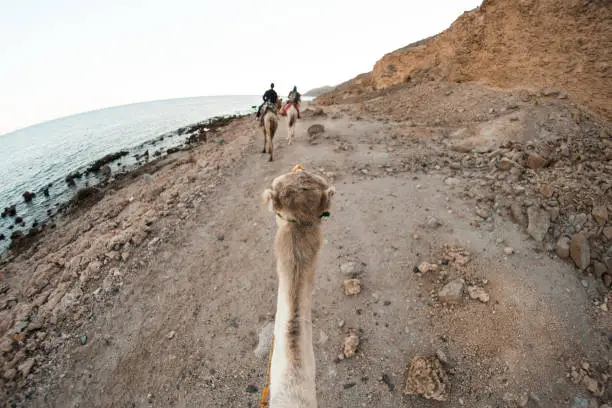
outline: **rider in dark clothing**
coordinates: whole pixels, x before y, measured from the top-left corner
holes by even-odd
[[[272,83],[269,90],[268,90],[264,93],[263,98],[264,102],[269,102],[273,104],[276,104],[278,97],[277,93],[274,89],[274,84]]]
[[[270,89],[265,92],[263,96],[263,100],[264,102],[260,105],[258,110],[257,113],[258,118],[261,114],[261,109],[266,102],[275,105],[278,99],[278,95],[274,89],[274,83],[271,83],[270,88]]]

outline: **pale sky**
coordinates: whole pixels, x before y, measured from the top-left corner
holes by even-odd
[[[462,13],[478,6],[482,0],[457,0],[397,1],[325,0],[287,1],[277,0],[178,0],[168,1],[104,0],[0,0],[0,134],[29,125],[67,115],[112,106],[144,101],[195,96],[229,94],[261,94],[273,80],[280,94],[285,95],[294,84],[302,93],[313,87],[342,83],[360,73],[370,71],[376,61],[386,53],[444,30]]]

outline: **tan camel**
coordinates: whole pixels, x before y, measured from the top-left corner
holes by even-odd
[[[264,105],[264,110],[263,117],[260,123],[264,138],[264,148],[262,152],[263,153],[269,152],[270,156],[269,161],[273,161],[273,139],[275,134],[278,127],[278,122],[277,111],[280,109],[281,103],[280,97],[276,103],[274,108],[270,108]]]
[[[273,179],[272,188],[265,191],[263,197],[269,209],[277,214],[278,229],[275,240],[275,248],[279,283],[275,321],[273,350],[270,371],[270,408],[317,408],[315,377],[315,361],[312,340],[312,319],[311,315],[313,282],[315,273],[317,256],[322,243],[321,221],[323,217],[329,215],[331,200],[335,190],[324,178],[307,172],[298,165],[292,172]]]
[[[288,145],[291,145],[295,134],[295,126],[298,119],[298,112],[299,104],[297,109],[293,103],[290,103],[290,105],[287,109],[286,113],[288,118]]]

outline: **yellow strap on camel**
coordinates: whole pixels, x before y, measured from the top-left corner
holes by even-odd
[[[299,164],[298,164],[290,171],[293,172],[297,172],[299,170],[304,170],[304,168]]]
[[[269,404],[269,390],[270,380],[271,364],[274,346],[274,336],[272,336],[272,341],[270,347],[266,379],[264,389],[263,387],[261,399],[259,406],[261,408],[267,408]]]

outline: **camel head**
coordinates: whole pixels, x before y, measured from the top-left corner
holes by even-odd
[[[277,213],[280,223],[291,222],[301,225],[312,225],[320,222],[321,218],[328,215],[331,207],[331,201],[336,189],[323,177],[306,171],[299,165],[289,173],[277,177],[273,180],[271,188],[264,191],[263,198],[270,211]]]

